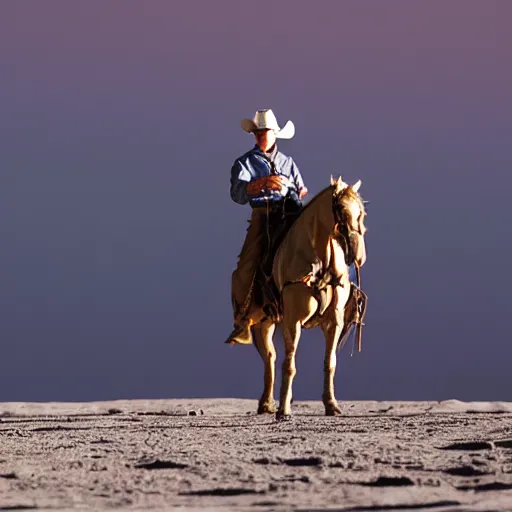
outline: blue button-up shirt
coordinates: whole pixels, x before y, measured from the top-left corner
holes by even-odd
[[[252,149],[237,159],[234,163],[231,170],[231,186],[230,190],[231,198],[236,202],[240,204],[246,204],[248,201],[252,207],[263,206],[267,200],[273,201],[281,199],[288,191],[290,187],[284,187],[283,192],[272,191],[256,196],[249,196],[246,189],[249,182],[255,179],[275,174],[286,177],[293,185],[293,189],[298,192],[305,187],[302,177],[298,168],[293,159],[274,148],[273,152],[268,154],[261,151],[256,144]],[[274,164],[275,171],[272,170],[271,165],[268,160],[272,161]]]

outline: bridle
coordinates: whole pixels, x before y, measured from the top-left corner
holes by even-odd
[[[354,265],[356,276],[356,283],[350,283],[354,288],[353,293],[356,293],[356,300],[357,314],[354,322],[356,325],[355,341],[359,353],[362,349],[362,328],[366,311],[367,296],[361,288],[360,268],[355,259],[355,255],[350,243],[350,237],[352,233],[357,233],[350,227],[345,209],[339,208],[339,201],[340,193],[334,192],[332,202],[332,210],[335,222],[334,232],[336,240],[340,243],[344,252],[346,259],[347,267]]]
[[[355,263],[355,255],[351,247],[350,240],[351,233],[361,234],[350,228],[346,211],[339,207],[339,196],[344,192],[338,193],[334,192],[332,198],[332,211],[335,222],[334,233],[336,240],[341,244],[344,251],[347,265],[349,266]]]

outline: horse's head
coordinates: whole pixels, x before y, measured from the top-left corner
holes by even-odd
[[[335,229],[346,242],[350,254],[346,255],[348,262],[354,261],[359,267],[363,266],[366,260],[366,252],[364,236],[366,231],[364,223],[366,214],[364,202],[358,191],[361,185],[361,180],[359,180],[353,185],[349,185],[340,178],[336,179],[331,177],[331,185],[333,192],[333,212],[336,225]]]

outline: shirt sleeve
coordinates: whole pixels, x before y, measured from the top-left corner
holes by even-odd
[[[251,179],[251,175],[247,168],[238,160],[233,165],[231,171],[231,179],[230,194],[233,201],[242,205],[248,202],[247,186]]]
[[[295,162],[291,158],[291,175],[295,184],[297,191],[299,191],[304,188],[305,188],[305,185],[303,179],[299,170]]]

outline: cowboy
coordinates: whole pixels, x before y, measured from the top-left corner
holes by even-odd
[[[290,120],[281,129],[271,108],[256,111],[253,119],[242,119],[241,124],[242,130],[255,135],[255,145],[251,150],[235,160],[231,170],[231,183],[230,192],[232,200],[242,205],[249,203],[252,209],[252,214],[244,243],[239,258],[237,267],[232,276],[232,299],[234,311],[234,329],[226,342],[247,344],[252,343],[251,325],[257,324],[264,316],[262,310],[252,303],[251,296],[256,273],[265,252],[265,242],[270,214],[283,208],[283,203],[289,199],[298,203],[308,193],[299,170],[293,159],[278,150],[275,139],[291,139],[296,131],[294,125]]]

